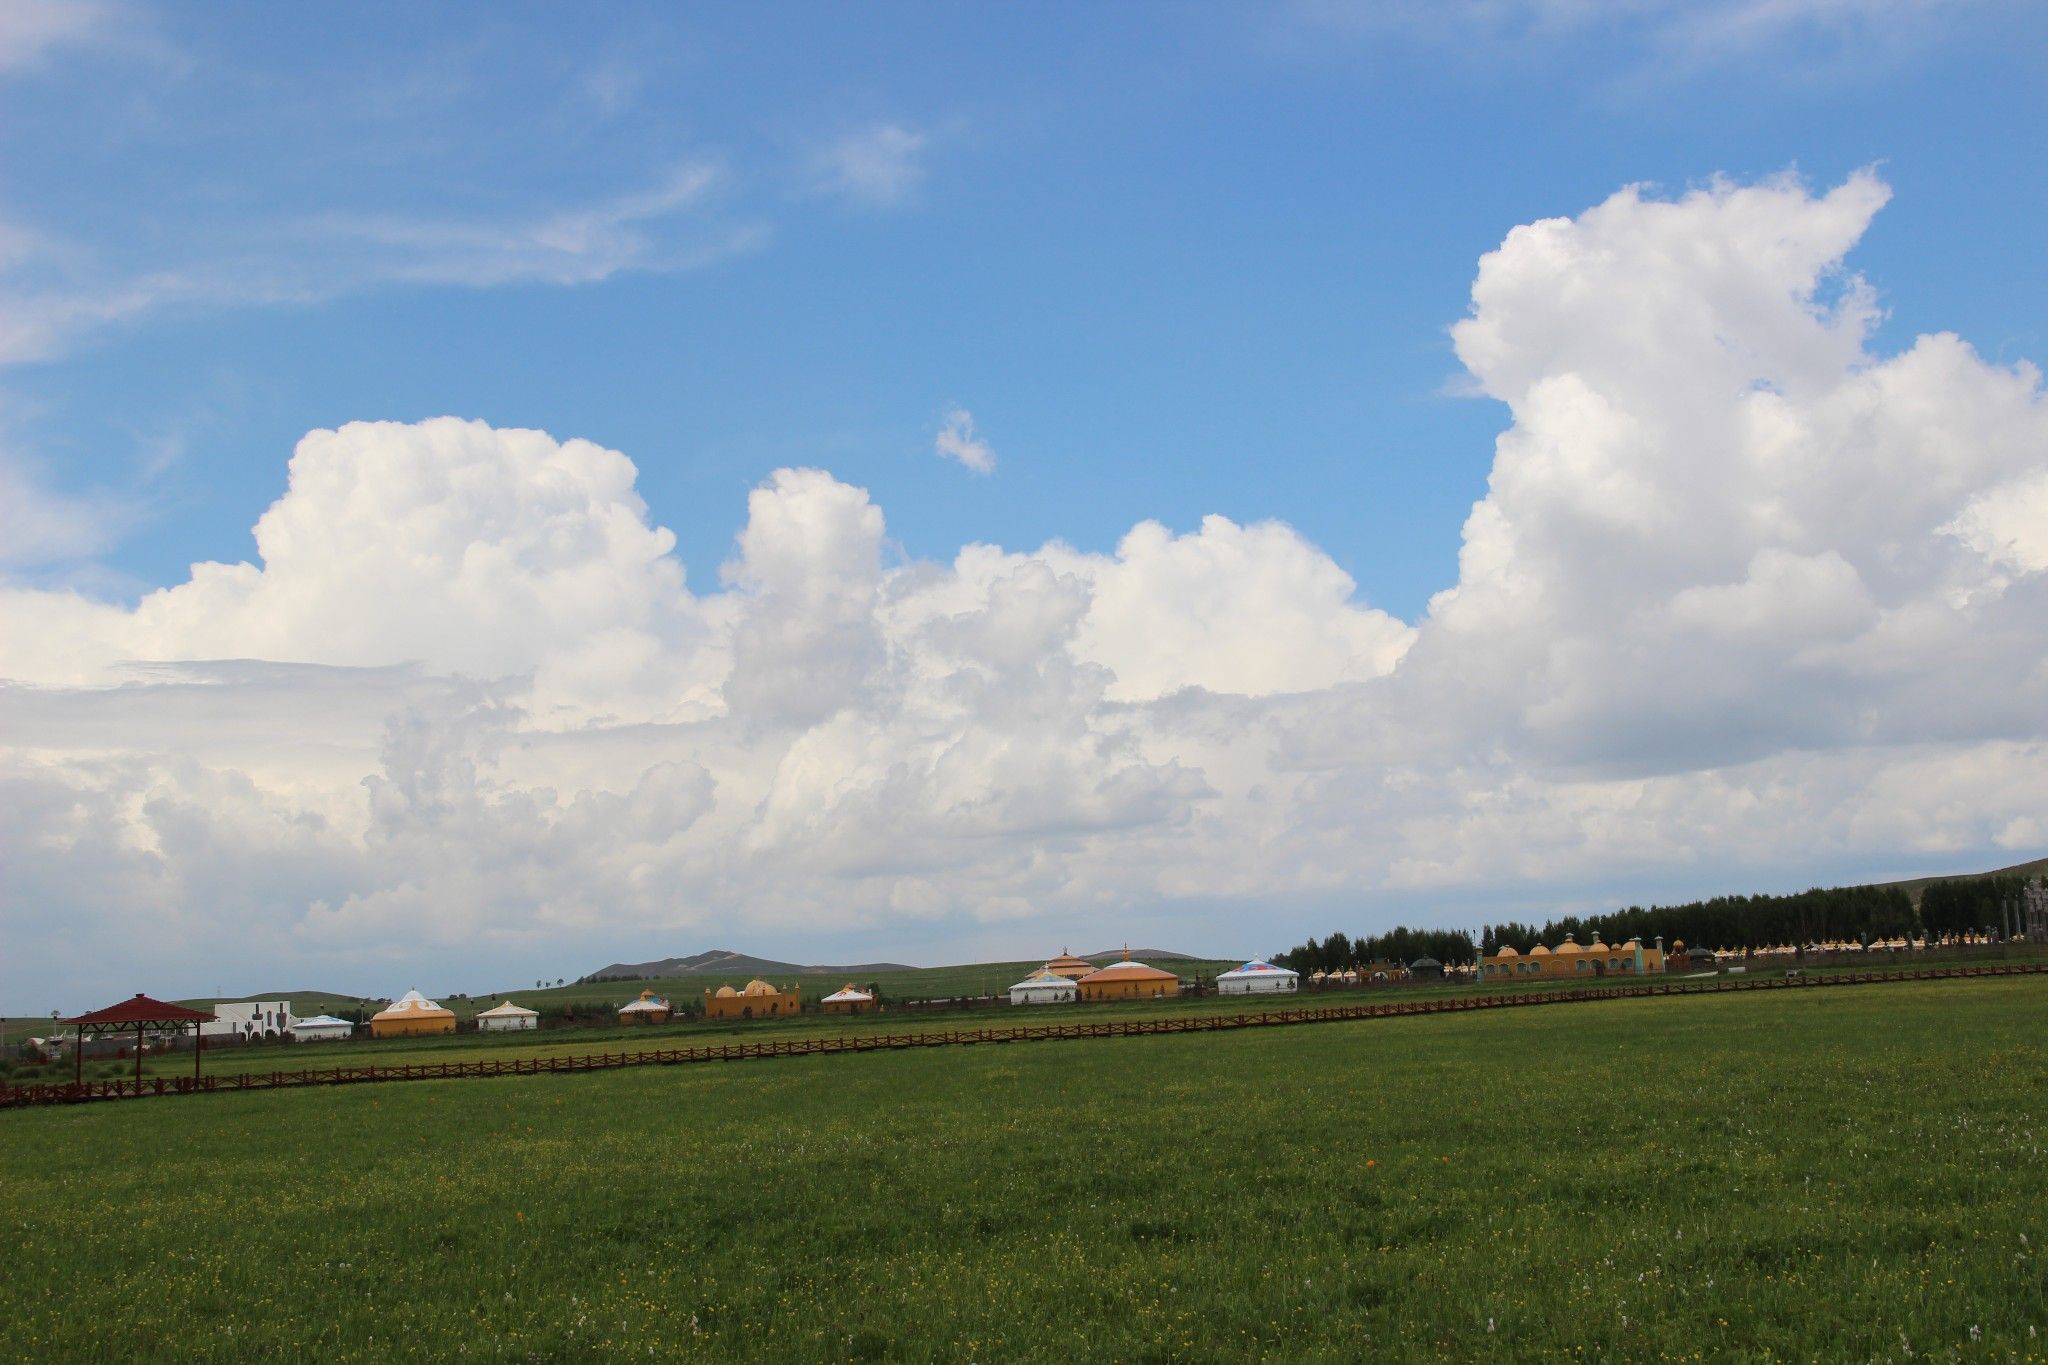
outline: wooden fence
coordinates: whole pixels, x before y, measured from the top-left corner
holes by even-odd
[[[1750,979],[1727,978],[1430,998],[1322,1007],[1297,1007],[1231,1014],[1192,1014],[1177,1018],[1007,1025],[894,1034],[865,1034],[594,1053],[588,1055],[313,1068],[222,1076],[153,1078],[10,1086],[0,1081],[0,1107],[382,1082],[500,1077],[599,1071],[615,1068],[847,1054],[923,1048],[1181,1034],[1637,998],[2024,975],[2048,973],[2048,963],[2020,963]]]

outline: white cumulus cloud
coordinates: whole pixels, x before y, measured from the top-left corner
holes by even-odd
[[[1327,553],[1281,522],[1134,526],[1111,552],[967,545],[948,561],[898,560],[871,496],[819,469],[778,469],[754,490],[720,583],[693,593],[622,452],[467,420],[355,424],[302,439],[246,563],[207,563],[129,608],[52,590],[0,586],[0,918],[7,985],[92,993],[102,971],[149,962],[179,990],[206,961],[372,987],[399,963],[470,964],[528,952],[582,971],[587,943],[911,938],[932,943],[1109,933],[1138,915],[1230,951],[1269,951],[1348,904],[1390,917],[1417,896],[1546,897],[1602,880],[1709,881],[2022,850],[2048,807],[2048,514],[2048,400],[2031,365],[1996,366],[1947,333],[1875,353],[1871,293],[1846,260],[1889,192],[1862,174],[1820,193],[1789,177],[1661,196],[1628,188],[1579,215],[1516,227],[1482,262],[1455,344],[1475,387],[1508,405],[1487,491],[1466,520],[1458,576],[1412,624],[1375,609]]]

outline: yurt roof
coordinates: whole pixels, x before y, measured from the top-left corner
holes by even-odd
[[[1122,960],[1101,968],[1080,979],[1082,984],[1124,981],[1158,981],[1179,979],[1175,974],[1152,967],[1145,963],[1129,960]]]
[[[1073,987],[1074,981],[1046,968],[1033,973],[1023,980],[1012,985],[1009,989],[1014,990],[1022,988],[1046,988]]]
[[[328,1015],[320,1015],[307,1018],[299,1018],[294,1021],[294,1027],[318,1026],[343,1026],[353,1028],[353,1022]]]
[[[1283,976],[1292,977],[1298,975],[1294,971],[1260,960],[1251,960],[1238,967],[1219,974],[1218,979],[1242,979],[1257,976]]]
[[[1093,969],[1093,964],[1084,959],[1072,954],[1064,948],[1061,954],[1048,962],[1048,967],[1070,967],[1079,966]]]
[[[856,989],[849,984],[839,991],[824,997],[824,1003],[837,1002],[859,1002],[870,1001],[874,998],[871,994]]]
[[[373,1017],[373,1019],[387,1019],[401,1017],[411,1017],[452,1016],[452,1011],[412,990]]]
[[[666,1011],[671,1008],[665,999],[654,995],[650,992],[643,992],[641,997],[622,1007],[619,1012],[643,1012]]]
[[[519,1006],[508,1000],[493,1008],[479,1012],[478,1017],[512,1017],[537,1016],[537,1011]]]

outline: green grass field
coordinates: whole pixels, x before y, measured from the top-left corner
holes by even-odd
[[[762,1360],[1415,1358],[2048,1359],[2048,982],[2022,979],[1636,1001],[1193,1036],[940,1050],[550,1077],[227,1095],[1,1113],[0,1219],[11,1253],[0,1347],[10,1358],[574,1358],[598,1354]]]

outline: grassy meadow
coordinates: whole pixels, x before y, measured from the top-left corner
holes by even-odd
[[[2018,979],[1637,1001],[1260,1031],[173,1099],[1,1113],[0,1220],[11,1250],[0,1352],[17,1359],[101,1358],[563,1359],[602,1354],[744,1360],[1366,1358],[2048,1359],[2048,982]]]

